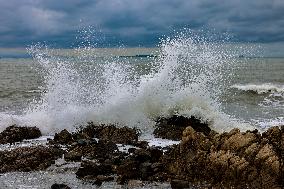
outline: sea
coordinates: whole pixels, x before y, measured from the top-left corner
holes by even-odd
[[[212,129],[220,132],[238,128],[243,131],[250,129],[256,129],[262,132],[272,126],[284,125],[284,44],[278,43],[244,43],[212,42],[189,36],[178,36],[171,38],[166,38],[154,47],[149,48],[143,47],[128,48],[124,47],[108,48],[100,48],[93,46],[82,46],[64,49],[52,48],[46,45],[38,44],[24,48],[0,48],[0,131],[13,124],[39,127],[44,136],[49,136],[63,129],[72,131],[90,121],[99,124],[114,124],[119,127],[124,126],[135,127],[141,130],[142,137],[151,137],[156,121],[161,117],[169,117],[173,115],[181,115],[187,117],[193,116],[209,124]],[[5,174],[0,181],[7,186],[20,186],[24,188],[43,187],[39,181],[42,175],[36,172],[26,177],[26,173]],[[17,183],[13,183],[14,177],[31,179]],[[50,172],[45,172],[45,179],[51,179]],[[77,180],[74,186],[82,187]],[[33,177],[38,178],[34,184]],[[53,179],[59,179],[56,175]],[[71,180],[75,178],[69,176]]]

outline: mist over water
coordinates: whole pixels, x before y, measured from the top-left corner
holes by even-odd
[[[234,127],[238,127],[242,129],[250,129],[254,126],[243,123],[232,114],[224,113],[223,104],[227,102],[221,97],[230,85],[236,64],[234,57],[239,55],[224,43],[209,42],[206,38],[190,33],[180,33],[172,38],[166,38],[161,41],[157,48],[150,51],[145,50],[145,55],[151,54],[155,56],[141,58],[129,49],[120,48],[111,50],[93,48],[90,42],[85,46],[62,53],[55,49],[50,49],[40,45],[36,45],[29,48],[29,52],[32,56],[34,61],[33,69],[40,75],[43,80],[42,86],[39,86],[40,96],[28,104],[20,114],[1,113],[0,125],[2,130],[12,124],[38,126],[44,134],[51,134],[65,128],[71,131],[80,125],[90,121],[97,123],[114,124],[122,126],[138,127],[144,133],[151,133],[158,117],[169,117],[175,114],[183,115],[187,117],[194,116],[200,119],[204,122],[208,122],[212,128],[218,131],[228,130]]]

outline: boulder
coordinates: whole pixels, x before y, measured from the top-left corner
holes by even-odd
[[[155,127],[154,133],[155,137],[166,138],[166,139],[177,140],[181,140],[182,133],[184,129],[188,126],[190,126],[195,130],[202,133],[207,136],[210,132],[211,130],[208,124],[200,122],[201,121],[193,117],[188,118],[181,116],[175,115],[169,118],[159,118]]]
[[[0,144],[11,143],[20,142],[25,139],[31,139],[38,138],[42,135],[41,134],[40,130],[36,127],[22,127],[14,125],[7,127],[4,131],[0,133]]]
[[[66,145],[71,144],[76,141],[74,140],[72,134],[70,133],[65,129],[60,132],[59,133],[55,133],[54,137],[55,138],[48,143],[53,144],[57,144]]]

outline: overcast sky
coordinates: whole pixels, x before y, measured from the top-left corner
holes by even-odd
[[[174,31],[185,27],[196,30],[205,28],[219,32],[226,32],[235,37],[234,40],[250,42],[275,42],[284,41],[284,0],[0,0],[0,47],[17,46],[27,46],[34,42],[42,42],[42,41],[59,46],[70,47],[78,42],[78,30],[83,27],[91,26],[96,29],[94,40],[104,41],[102,43],[113,45],[119,43],[126,45],[136,46],[141,45],[155,45],[160,37],[164,35],[168,35]]]

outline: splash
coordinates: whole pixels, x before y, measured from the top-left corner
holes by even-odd
[[[56,51],[36,45],[28,49],[38,64],[45,81],[41,99],[30,104],[24,115],[11,117],[5,122],[38,126],[46,135],[65,128],[71,130],[77,126],[91,120],[96,123],[107,123],[137,127],[147,133],[151,132],[155,124],[155,120],[160,117],[169,117],[175,114],[183,115],[187,117],[194,116],[210,124],[212,128],[218,131],[227,130],[236,126],[230,121],[230,117],[220,111],[219,97],[223,89],[219,83],[226,82],[230,73],[222,73],[223,67],[229,67],[233,62],[231,58],[235,55],[223,47],[223,43],[212,43],[191,33],[181,33],[174,37],[163,39],[154,54],[158,55],[146,64],[142,63],[134,63],[129,59],[122,59],[116,56],[113,51],[107,50],[103,53],[98,49],[92,47],[76,48],[66,56],[59,55]],[[239,123],[237,127],[242,127]]]

